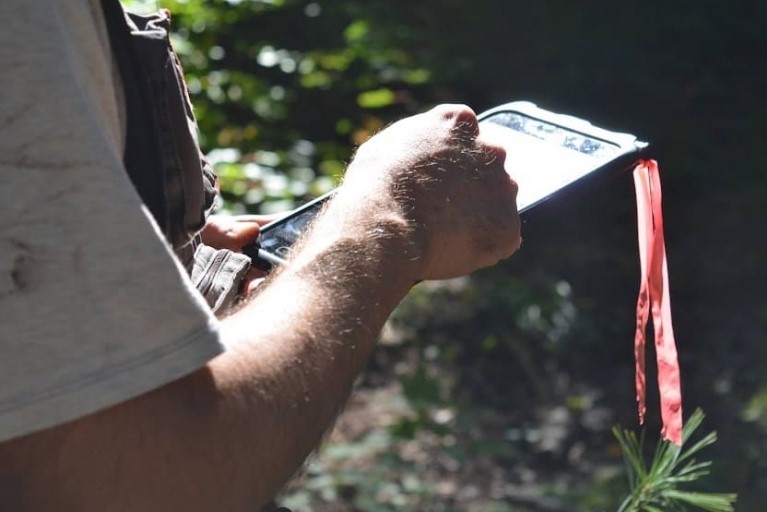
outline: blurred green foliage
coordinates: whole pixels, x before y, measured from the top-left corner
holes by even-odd
[[[721,438],[711,453],[718,488],[739,493],[739,510],[762,510],[767,497],[767,304],[765,300],[767,155],[763,141],[767,124],[766,3],[743,0],[584,2],[548,0],[538,2],[370,0],[161,0],[158,5],[174,12],[175,43],[184,63],[205,146],[221,175],[224,206],[228,211],[267,212],[289,208],[336,185],[356,146],[389,122],[442,102],[465,102],[479,111],[509,100],[528,99],[550,109],[583,117],[608,128],[629,131],[649,141],[663,171],[667,244],[686,409],[702,406]],[[555,201],[524,221],[525,247],[509,261],[464,280],[437,285],[421,284],[392,321],[398,342],[381,347],[361,385],[375,387],[393,372],[401,382],[396,396],[410,395],[409,411],[382,432],[354,438],[365,446],[445,437],[468,453],[487,441],[510,493],[536,487],[577,505],[576,510],[606,510],[620,497],[610,471],[620,454],[609,432],[611,423],[634,424],[632,341],[637,274],[633,189],[627,177],[613,181],[582,196]],[[360,486],[390,485],[389,472],[371,465],[369,485],[355,467],[355,483],[340,487],[370,497]],[[407,494],[420,510],[449,510],[448,497],[419,490]],[[649,432],[658,432],[657,401],[650,392]],[[440,425],[431,415],[448,408],[456,419]],[[493,503],[525,510],[509,493]],[[136,1],[134,7],[155,8],[155,1]],[[428,488],[428,471],[413,474]],[[477,459],[467,457],[461,463],[473,469]],[[472,418],[474,425],[462,425],[460,418]],[[481,440],[471,436],[483,424]]]

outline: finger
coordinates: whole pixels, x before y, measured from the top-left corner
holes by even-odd
[[[261,227],[259,223],[254,221],[247,221],[238,219],[235,223],[231,224],[226,233],[228,238],[233,246],[232,250],[240,250],[245,246],[256,242],[260,234]]]
[[[482,142],[477,144],[483,157],[485,165],[494,167],[503,168],[506,160],[507,152],[504,146],[499,144],[493,143]]]
[[[265,277],[260,277],[249,282],[247,289],[247,296],[254,294],[258,287],[265,281]]]
[[[208,218],[208,222],[201,233],[203,243],[212,247],[219,249],[226,249],[238,252],[245,246],[254,243],[257,239],[260,233],[260,226],[256,221],[244,222],[239,222],[231,217],[219,215],[213,215]]]
[[[247,298],[252,295],[255,291],[264,281],[267,273],[255,267],[251,267],[246,274],[244,278],[244,281],[241,293],[243,298]]]
[[[254,294],[257,288],[265,281],[266,273],[254,267],[251,267],[243,278],[240,290],[240,295],[242,299],[246,299]]]

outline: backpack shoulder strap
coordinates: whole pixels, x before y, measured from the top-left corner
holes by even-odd
[[[120,73],[126,105],[127,118],[126,141],[123,157],[125,168],[135,188],[163,231],[167,231],[166,209],[161,158],[157,145],[158,135],[147,106],[152,104],[147,81],[141,79],[140,66],[132,49],[131,30],[127,16],[119,0],[102,0],[101,4],[103,9],[113,55]]]

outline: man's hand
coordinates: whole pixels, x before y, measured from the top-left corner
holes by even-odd
[[[375,213],[399,216],[409,227],[411,258],[419,262],[418,279],[437,279],[455,277],[495,263],[511,255],[520,246],[520,224],[516,206],[517,185],[504,169],[505,153],[496,132],[481,133],[476,116],[467,106],[443,105],[422,114],[397,122],[365,143],[359,150],[347,173],[345,182],[334,201],[353,209],[356,203],[360,220],[377,218]]]

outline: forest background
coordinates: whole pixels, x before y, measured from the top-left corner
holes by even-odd
[[[137,0],[127,3],[140,12],[160,6],[173,12],[175,46],[182,57],[205,148],[220,173],[225,212],[282,212],[330,189],[339,181],[355,147],[391,121],[444,102],[468,104],[478,112],[505,102],[522,99],[648,140],[661,167],[675,327],[682,369],[685,411],[700,407],[708,414],[703,429],[719,431],[719,441],[705,455],[714,460],[713,475],[698,488],[739,493],[738,511],[760,511],[767,502],[767,315],[765,267],[767,263],[767,153],[764,139],[767,126],[767,1],[545,1],[282,0]],[[329,441],[282,498],[298,511],[470,510],[486,512],[614,510],[627,489],[612,425],[636,428],[632,346],[638,274],[633,186],[628,174],[580,195],[552,202],[524,224],[525,247],[510,260],[464,279],[419,285],[394,316],[369,367]],[[659,430],[657,390],[651,387],[647,436],[654,441]]]

